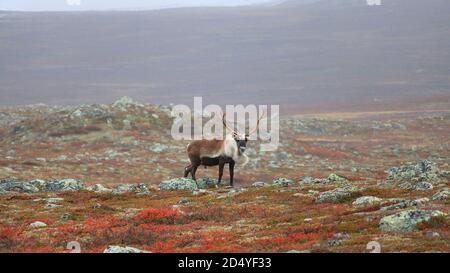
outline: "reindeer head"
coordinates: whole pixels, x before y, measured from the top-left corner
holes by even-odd
[[[247,134],[240,134],[235,130],[230,128],[227,124],[225,118],[226,114],[224,113],[222,118],[223,124],[227,130],[228,129],[231,133],[231,136],[235,141],[238,148],[238,154],[241,155],[245,152],[249,136],[258,130],[260,121],[264,116],[264,114],[258,119],[256,127]]]

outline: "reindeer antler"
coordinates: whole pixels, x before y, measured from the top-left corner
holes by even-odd
[[[265,114],[266,114],[264,110],[263,112],[259,119],[258,119],[256,127],[251,131],[248,131],[250,132],[246,135],[249,136],[251,135],[258,130],[260,121],[264,118]]]
[[[235,135],[237,135],[237,132],[233,129],[232,129],[227,125],[225,117],[226,117],[226,113],[223,113],[222,122],[223,120],[223,125]]]

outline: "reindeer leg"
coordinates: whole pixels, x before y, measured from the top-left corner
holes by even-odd
[[[218,184],[216,185],[220,185],[221,181],[223,176],[224,168],[225,163],[221,161],[220,160],[219,167],[219,173]]]
[[[192,176],[192,178],[195,182],[196,183],[197,189],[201,189],[200,188],[197,182],[196,177],[196,172],[199,165],[193,165],[191,172]]]
[[[192,176],[192,178],[195,182],[196,180],[196,173],[198,166],[199,165],[194,165],[192,168],[191,172]]]
[[[191,164],[186,167],[185,168],[184,177],[186,178],[188,175],[192,170],[192,164]]]
[[[234,171],[235,163],[236,162],[233,161],[229,162],[229,166],[230,178],[230,186],[233,187],[234,177]]]

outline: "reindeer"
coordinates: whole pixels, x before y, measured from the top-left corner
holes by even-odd
[[[187,147],[188,156],[191,164],[185,167],[184,177],[187,177],[190,172],[194,181],[196,181],[196,172],[199,166],[205,166],[205,168],[211,166],[219,166],[219,171],[218,186],[221,182],[225,164],[229,164],[230,184],[233,188],[234,172],[235,163],[239,163],[243,165],[247,164],[248,158],[245,154],[246,146],[249,136],[258,130],[260,121],[263,117],[263,115],[258,119],[256,127],[247,134],[239,134],[228,126],[225,120],[226,113],[223,113],[222,120],[223,124],[231,133],[226,135],[225,139],[221,140],[214,139],[210,140],[197,140],[190,143]]]

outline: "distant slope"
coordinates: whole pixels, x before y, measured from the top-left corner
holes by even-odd
[[[110,102],[122,95],[128,95],[140,100],[156,103],[192,103],[193,95],[203,95],[207,103],[280,103],[283,109],[296,112],[311,111],[436,108],[450,106],[450,0],[385,0],[382,7],[368,7],[364,1],[348,0],[328,0],[306,5],[294,5],[296,1],[269,8],[203,8],[140,12],[36,13],[4,13],[0,18],[0,104],[9,105],[41,102],[56,103]]]

